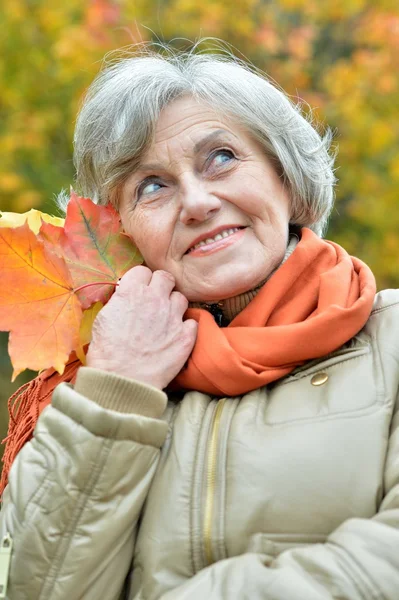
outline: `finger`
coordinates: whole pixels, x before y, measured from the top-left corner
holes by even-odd
[[[177,291],[173,291],[170,296],[170,298],[172,305],[176,311],[182,315],[184,314],[188,307],[188,301],[186,297],[181,293]]]
[[[198,322],[193,319],[189,319],[185,321],[184,321],[183,325],[184,329],[187,334],[188,338],[188,342],[190,349],[190,353],[194,345],[197,337],[198,327]]]
[[[170,295],[175,286],[175,280],[174,276],[170,273],[166,271],[161,270],[157,270],[152,274],[152,278],[150,283],[150,287],[159,292],[165,294]]]
[[[138,284],[147,285],[151,282],[152,272],[149,268],[140,265],[132,268],[123,275],[119,283],[119,290],[122,291],[126,289],[131,289]]]

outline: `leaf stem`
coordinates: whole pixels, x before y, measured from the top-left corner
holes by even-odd
[[[85,288],[97,285],[110,285],[116,287],[119,285],[119,284],[120,283],[111,281],[103,282],[98,282],[89,283],[82,285],[77,288],[76,288],[72,291],[75,293]]]

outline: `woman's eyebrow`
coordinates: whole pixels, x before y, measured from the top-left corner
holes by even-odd
[[[232,134],[226,130],[222,129],[218,129],[198,141],[194,146],[194,154],[200,153],[203,148],[212,143],[222,138],[227,139],[236,138],[235,134]],[[139,165],[135,172],[136,173],[150,172],[161,171],[165,171],[165,166],[160,163],[144,163],[146,164]]]
[[[228,131],[221,129],[217,129],[219,130],[214,131],[197,142],[194,147],[194,153],[198,153],[207,145],[216,141],[220,138],[224,137],[231,138],[232,136]]]
[[[140,165],[139,165],[135,171],[134,170],[134,174],[141,173],[160,171],[165,171],[165,166],[160,163],[148,163]]]

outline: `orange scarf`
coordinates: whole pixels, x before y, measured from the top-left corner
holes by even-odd
[[[365,324],[371,312],[376,288],[374,276],[368,266],[358,259],[350,256],[343,248],[333,242],[322,240],[308,228],[302,228],[300,241],[292,254],[265,284],[254,299],[230,323],[228,327],[219,329],[211,315],[206,311],[198,309],[189,309],[185,315],[199,322],[197,340],[186,369],[179,374],[175,381],[179,388],[195,389],[211,394],[229,396],[237,396],[281,378],[306,361],[324,356],[336,349],[353,337]]]
[[[243,394],[281,378],[306,361],[324,356],[338,348],[354,336],[365,324],[370,314],[376,290],[375,279],[370,269],[361,260],[349,256],[345,250],[335,243],[321,239],[309,229],[302,228],[301,239],[293,253],[266,283],[253,300],[224,328],[219,328],[209,312],[196,308],[188,309],[186,316],[195,319],[199,324],[196,344],[187,364],[171,385],[171,389],[194,389],[214,395],[234,396]],[[73,355],[62,376],[51,368],[21,388],[9,401],[10,419],[0,491],[4,489],[11,464],[19,450],[31,436],[40,412],[51,400],[52,390],[62,381],[74,381],[80,363]]]

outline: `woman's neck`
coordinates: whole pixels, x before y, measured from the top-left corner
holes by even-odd
[[[209,311],[214,316],[216,321],[220,326],[224,326],[231,322],[253,299],[259,291],[275,272],[289,257],[295,249],[299,239],[297,233],[290,233],[288,245],[283,259],[279,266],[271,272],[265,280],[252,289],[232,297],[212,303],[198,302],[190,302],[190,308],[202,308]]]

